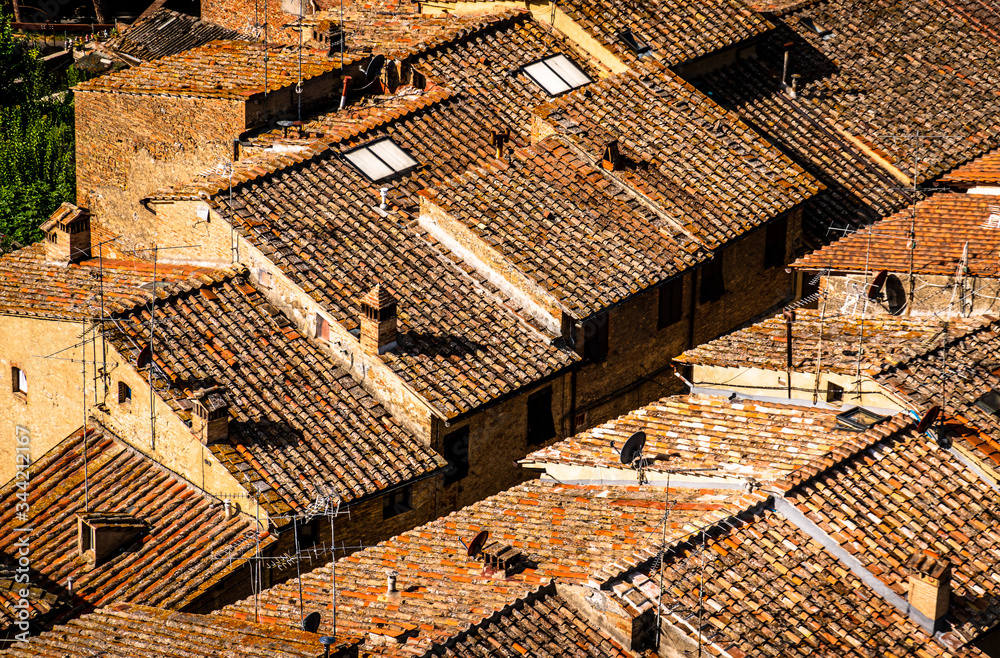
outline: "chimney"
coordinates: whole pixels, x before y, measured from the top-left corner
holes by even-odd
[[[615,171],[619,169],[620,153],[618,142],[617,140],[612,140],[605,145],[602,157],[602,165],[605,170],[611,171]]]
[[[200,390],[193,397],[191,430],[201,441],[206,446],[221,442],[228,438],[229,406],[220,393],[218,388]]]
[[[946,560],[940,559],[938,555],[929,551],[921,551],[913,554],[906,564],[910,572],[908,594],[908,601],[912,607],[936,623],[949,612],[951,564]]]
[[[397,582],[398,572],[394,570],[388,570],[387,573],[387,587],[386,592],[389,596],[397,593]]]
[[[381,284],[376,284],[361,301],[362,311],[360,320],[362,349],[369,354],[382,354],[393,349],[396,345],[397,335],[397,326],[396,301]]]
[[[78,262],[91,257],[91,224],[89,211],[67,202],[62,204],[40,228],[45,234],[45,248],[47,260],[65,264]]]
[[[505,151],[505,145],[510,141],[509,133],[499,131],[494,129],[490,131],[490,136],[489,143],[495,147],[495,158],[503,158]]]

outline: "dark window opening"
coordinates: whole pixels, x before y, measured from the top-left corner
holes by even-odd
[[[844,393],[844,388],[832,382],[827,382],[826,401],[829,403],[843,401]]]
[[[127,384],[123,382],[119,382],[118,387],[118,403],[126,403],[131,401],[132,397],[132,393],[131,389]]]
[[[412,486],[406,486],[390,492],[384,497],[383,515],[383,519],[387,519],[412,510]]]
[[[976,399],[975,406],[984,412],[990,415],[1000,415],[1000,391],[993,389]]]
[[[723,256],[721,251],[713,257],[713,259],[701,266],[701,273],[700,302],[703,303],[714,301],[720,298],[726,292],[723,268]]]
[[[651,47],[636,37],[630,28],[618,33],[617,38],[631,50],[641,58],[647,55],[651,52]]]
[[[681,320],[683,313],[683,277],[676,277],[659,287],[658,329],[662,329],[673,324]]]
[[[764,267],[767,268],[779,267],[785,265],[785,259],[787,239],[787,218],[783,216],[774,220],[765,227],[765,235]]]
[[[299,548],[308,548],[316,545],[319,541],[319,522],[315,520],[311,522],[298,525],[296,529],[298,536]]]
[[[448,485],[467,477],[469,470],[469,429],[467,427],[445,436],[443,444],[443,455],[448,464],[445,470],[444,484]]]
[[[527,406],[527,441],[529,445],[539,445],[556,436],[556,432],[552,412],[552,389],[548,387],[543,390],[529,396]]]
[[[584,340],[584,357],[588,360],[594,363],[601,363],[606,359],[608,351],[608,333],[609,317],[607,313],[601,313],[585,323],[584,328],[585,333]]]
[[[28,391],[27,382],[27,378],[24,371],[17,367],[12,367],[12,391],[15,393],[20,393],[26,396]]]

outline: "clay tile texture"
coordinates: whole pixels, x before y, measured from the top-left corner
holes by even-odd
[[[915,244],[912,250],[912,271],[916,274],[939,275],[957,275],[961,269],[966,276],[1000,277],[1000,197],[988,195],[944,193],[935,195],[870,226],[859,230],[797,260],[792,266],[804,270],[830,270],[840,272],[876,272],[880,270],[907,273],[911,271],[911,229]]]
[[[427,199],[464,224],[480,240],[551,295],[573,317],[584,318],[710,258],[710,254],[671,221],[627,193],[624,185],[575,153],[556,137],[551,137],[527,149],[515,151],[509,159],[488,167],[473,169],[450,182],[427,192]]]
[[[537,593],[556,579],[564,583],[603,583],[655,556],[656,552],[647,539],[650,534],[660,534],[665,502],[662,489],[576,485],[530,481],[337,562],[336,575],[338,593],[337,632],[349,637],[402,632],[414,625],[417,629],[404,644],[374,647],[375,655],[398,656],[420,654],[453,638],[458,630],[499,613],[502,625],[506,607]],[[738,491],[709,491],[682,489],[670,492],[671,513],[666,528],[668,540],[674,542],[764,499]],[[291,581],[265,592],[258,600],[260,620],[286,625],[298,624],[298,581]],[[307,609],[329,609],[331,569],[327,566],[304,575],[301,580]],[[214,613],[225,617],[254,618],[254,601],[250,598]],[[509,572],[486,567],[486,555],[512,553]],[[464,545],[484,529],[490,533],[482,552],[470,557]],[[386,594],[386,570],[397,571],[397,594]],[[324,613],[321,632],[329,631],[330,623]],[[581,527],[593,528],[592,532],[579,533]],[[491,634],[488,623],[481,633]]]
[[[271,92],[293,86],[298,80],[299,48],[271,45],[267,47],[267,71],[265,72],[264,44],[231,39],[213,41],[201,46],[139,65],[129,69],[101,76],[77,85],[74,89],[81,91],[168,95],[232,99],[244,101],[251,95],[262,94],[266,91]],[[306,80],[340,69],[340,58],[327,58],[324,53],[305,49],[302,54],[302,79]]]
[[[657,203],[674,222],[711,249],[736,238],[800,204],[823,188],[821,184],[750,128],[736,115],[727,111],[663,66],[649,64],[592,84],[538,107],[535,113],[546,126],[536,128],[543,134],[554,131],[577,143],[593,160],[602,161],[608,144],[617,142],[617,153],[612,164],[615,176]]]
[[[241,40],[245,38],[238,32],[224,27],[200,20],[196,17],[163,8],[143,16],[133,23],[118,36],[106,42],[105,46],[119,54],[127,55],[145,61],[157,59],[182,52],[216,40]]]
[[[958,187],[968,188],[980,186],[988,187],[1000,185],[1000,151],[992,151],[941,176],[941,182]]]
[[[143,605],[117,603],[74,620],[26,643],[15,644],[4,654],[19,658],[80,658],[97,655],[109,658],[129,658],[139,655],[181,655],[191,658],[213,658],[222,654],[253,658],[322,658],[325,652],[319,635],[300,630],[179,612]],[[331,645],[330,658],[340,658],[349,655],[345,642]]]
[[[826,467],[825,461],[832,457],[841,459],[866,447],[906,423],[901,419],[888,420],[862,433],[850,431],[838,425],[835,410],[753,401],[730,402],[724,398],[693,395],[665,398],[585,432],[528,455],[521,463],[536,468],[542,467],[559,479],[600,477],[600,470],[611,469],[627,480],[635,464],[623,464],[619,455],[626,441],[637,432],[644,432],[646,440],[642,455],[646,478],[654,478],[662,485],[669,471],[682,471],[678,477],[703,478],[707,487],[711,481],[737,483],[752,481],[769,487],[780,481],[793,482],[809,477]],[[553,466],[578,467],[557,470]]]
[[[280,515],[305,508],[320,492],[313,488],[313,480],[327,483],[347,502],[440,469],[445,463],[442,458],[403,429],[346,371],[334,365],[314,343],[297,333],[291,323],[248,282],[245,273],[225,272],[204,287],[162,296],[157,302],[153,357],[156,369],[153,386],[183,420],[191,420],[191,400],[205,388],[220,387],[215,393],[229,404],[228,435],[208,448],[249,492],[260,492],[261,503],[271,513]],[[117,315],[107,337],[123,356],[137,355],[141,346],[149,343],[149,309],[140,307]]]
[[[915,551],[931,551],[952,566],[949,618],[953,630],[967,641],[993,628],[1000,620],[1000,587],[995,576],[1000,565],[1000,494],[950,452],[939,448],[933,439],[917,434],[911,427],[896,433],[789,493],[787,497],[806,515],[897,594],[907,597],[907,562]]]
[[[123,310],[149,301],[151,297],[148,287],[153,281],[153,264],[144,260],[131,259],[93,258],[69,265],[47,260],[44,241],[0,257],[0,313],[72,320],[101,316],[101,293],[106,312]],[[161,265],[156,268],[156,280],[159,284],[200,286],[212,270],[190,266]]]
[[[44,587],[46,594],[36,597],[50,610],[35,620],[31,630],[51,628],[52,624],[118,601],[180,609],[192,603],[236,569],[257,549],[254,518],[241,514],[227,521],[222,503],[187,484],[98,425],[87,429],[86,448],[83,430],[70,436],[31,464],[27,521],[18,518],[16,510],[19,488],[13,479],[0,490],[0,521],[7,530],[0,539],[1,562],[11,563],[17,559],[19,539],[28,537],[33,582]],[[85,481],[85,453],[90,513],[97,513],[93,524],[101,526],[102,516],[126,515],[144,529],[135,541],[116,550],[95,565],[82,556],[78,545],[77,516],[86,512]],[[259,538],[262,546],[270,545],[275,539],[265,533]],[[31,528],[24,534],[13,530],[20,527]]]
[[[986,318],[953,318],[945,325],[940,319],[929,317],[868,316],[828,313],[813,309],[798,309],[792,324],[792,369],[813,372],[820,366],[824,372],[848,374],[857,373],[859,345],[864,338],[860,364],[861,371],[878,370],[887,368],[938,347],[959,336],[966,334],[992,322]],[[691,365],[748,368],[783,371],[787,368],[787,324],[784,316],[776,316],[726,335],[685,352],[674,359],[678,362]]]

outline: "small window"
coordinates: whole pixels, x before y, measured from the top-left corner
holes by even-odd
[[[127,403],[131,402],[132,396],[132,392],[130,387],[124,382],[120,381],[118,385],[118,403]]]
[[[346,159],[372,181],[377,182],[416,167],[418,163],[407,153],[400,148],[389,138],[385,138],[344,153]]]
[[[270,289],[273,284],[272,278],[272,274],[269,269],[263,268],[258,269],[258,281],[260,286],[264,288]]]
[[[298,539],[300,548],[310,548],[316,545],[319,541],[319,523],[317,519],[297,526]]]
[[[701,285],[699,298],[702,303],[710,302],[719,299],[726,292],[723,268],[723,256],[722,252],[717,252],[713,258],[701,267]]]
[[[765,230],[764,268],[780,267],[784,265],[785,261],[787,234],[787,218],[783,216],[774,220],[767,225]]]
[[[584,357],[594,363],[601,363],[606,359],[608,351],[608,341],[609,317],[607,312],[598,315],[584,324],[585,333],[584,340]]]
[[[844,397],[844,388],[832,382],[827,382],[826,398],[826,402],[831,403],[842,402]]]
[[[676,277],[659,287],[658,314],[658,330],[674,324],[682,319],[683,311],[683,277]]]
[[[20,393],[27,396],[28,391],[28,387],[26,375],[24,371],[17,367],[12,367],[12,389],[14,393]]]
[[[315,337],[326,341],[330,341],[330,326],[328,321],[319,312],[316,315]]]
[[[862,432],[889,418],[890,417],[880,415],[861,407],[852,407],[836,416],[838,426],[847,430]]]
[[[412,486],[406,486],[389,492],[384,498],[383,515],[383,519],[387,519],[412,510]]]
[[[634,34],[631,29],[627,29],[618,33],[617,38],[637,55],[641,58],[647,55],[651,52],[650,46],[638,39]]]
[[[552,394],[551,387],[548,387],[529,396],[527,406],[527,444],[532,445],[539,445],[556,436],[552,411]]]
[[[993,389],[976,399],[975,406],[984,412],[990,415],[1000,415],[1000,391]]]
[[[444,436],[443,455],[448,464],[445,470],[444,484],[448,485],[467,477],[469,470],[469,429],[467,427]]]
[[[523,70],[552,97],[578,88],[590,83],[591,79],[575,64],[563,55],[555,55],[524,66]]]

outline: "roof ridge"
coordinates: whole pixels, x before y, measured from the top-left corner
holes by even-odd
[[[220,269],[200,268],[193,272],[191,276],[185,280],[169,283],[162,287],[156,286],[150,292],[151,297],[158,302],[168,302],[206,287],[211,287],[238,277],[245,278],[248,273],[246,266],[241,263],[235,263]],[[113,313],[117,316],[128,315],[140,309],[146,308],[151,299],[147,299],[124,308]]]
[[[923,359],[942,350],[953,346],[968,339],[978,333],[986,331],[995,331],[1000,328],[1000,318],[989,315],[973,316],[977,324],[965,331],[960,324],[951,326],[959,326],[959,333],[949,336],[947,327],[942,330],[946,337],[945,341],[935,346],[924,346],[929,341],[937,342],[938,333],[918,345],[906,358],[886,367],[876,368],[873,374],[887,373],[893,371],[906,370],[911,363]]]
[[[452,31],[447,31],[414,48],[409,52],[404,52],[400,57],[401,61],[413,58],[418,59],[427,55],[440,48],[459,45],[471,37],[491,28],[506,27],[520,20],[535,20],[528,9],[519,7],[510,7],[494,13],[486,13],[471,20],[470,24],[458,26]]]

